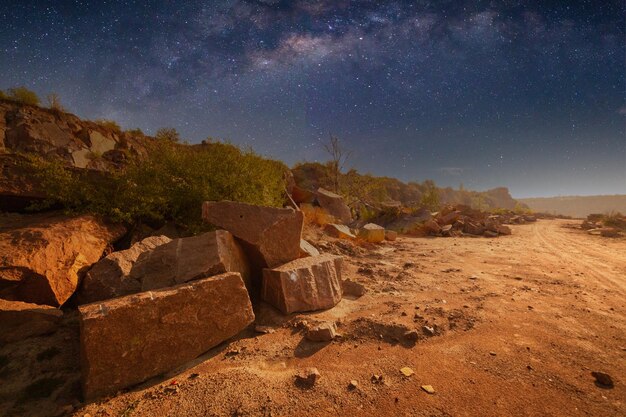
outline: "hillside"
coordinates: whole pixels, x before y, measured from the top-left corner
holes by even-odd
[[[533,198],[519,199],[519,201],[529,206],[533,211],[550,213],[582,218],[593,213],[604,213],[617,212],[626,213],[626,195],[599,195],[597,196],[569,196],[541,198]]]

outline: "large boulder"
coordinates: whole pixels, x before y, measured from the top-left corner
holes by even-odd
[[[57,328],[59,322],[63,315],[62,310],[49,306],[45,306],[17,301],[11,301],[0,299],[0,332],[0,343],[7,343],[19,341],[29,337],[38,336],[54,332]]]
[[[454,210],[445,214],[440,213],[437,219],[437,223],[441,226],[451,225],[452,224],[458,220],[461,214],[459,211]]]
[[[131,277],[141,281],[141,290],[146,291],[170,286],[227,272],[238,272],[249,289],[250,285],[250,267],[246,256],[243,250],[230,233],[224,230],[220,230],[193,237],[176,239],[141,255],[132,270]]]
[[[441,233],[441,227],[435,220],[431,219],[430,219],[425,222],[424,221],[423,227],[426,233],[430,235],[436,235]]]
[[[385,229],[382,227],[373,223],[368,223],[358,230],[358,236],[359,238],[368,242],[375,243],[379,243],[385,240]]]
[[[350,208],[347,206],[342,197],[330,191],[320,188],[316,191],[316,197],[319,205],[339,221],[345,224],[350,223],[352,219]]]
[[[165,236],[151,236],[136,243],[126,250],[114,252],[102,259],[91,268],[86,274],[78,293],[78,299],[81,304],[117,297],[141,291],[141,283],[130,277],[132,269],[140,255],[154,249],[158,246],[162,245],[171,241],[171,239]]]
[[[289,209],[265,207],[227,201],[218,202],[204,202],[202,215],[204,220],[213,225],[228,231],[243,242],[253,261],[263,267],[274,267],[298,258],[300,254],[300,245],[303,223],[303,216],[302,212]]]
[[[294,312],[311,311],[332,308],[342,299],[341,267],[343,257],[330,255],[322,255],[317,257],[309,257],[296,260],[276,268],[263,270],[262,299],[275,307],[285,314],[289,314]]]
[[[193,359],[222,342],[234,336],[254,321],[254,315],[248,294],[242,279],[238,273],[228,273],[165,289],[149,291],[79,307],[80,319],[80,347],[83,393],[86,400],[113,393],[175,368]]]
[[[80,280],[88,268],[100,259],[107,247],[122,236],[125,230],[122,226],[104,223],[92,216],[69,217],[55,213],[36,215],[8,215],[0,216],[0,279],[0,297],[25,302],[55,306],[60,306],[74,293]]]

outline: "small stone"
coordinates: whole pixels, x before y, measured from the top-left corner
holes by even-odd
[[[348,385],[348,389],[350,390],[354,390],[358,388],[358,382],[355,380],[351,380]]]
[[[429,336],[434,336],[435,334],[435,329],[432,327],[424,325],[423,327],[422,325],[422,329],[424,333],[425,334]]]
[[[255,332],[263,334],[270,334],[275,332],[275,329],[271,327],[267,326],[260,325],[256,325],[255,328]]]
[[[371,377],[371,382],[375,384],[379,384],[383,382],[383,375],[375,374],[374,373]]]
[[[299,372],[295,376],[296,380],[296,384],[303,387],[310,388],[314,386],[321,376],[321,375],[317,368],[313,367],[311,368],[307,368]]]
[[[417,331],[415,330],[408,330],[403,334],[404,339],[410,342],[417,342],[419,338],[419,335]]]
[[[189,375],[188,379],[196,379],[200,377],[199,373],[193,373]]]
[[[488,353],[492,356],[496,356],[497,354],[498,353],[492,351]]]
[[[309,327],[306,334],[306,338],[311,341],[318,342],[332,341],[337,335],[336,326],[334,322],[325,322]]]
[[[422,385],[421,388],[423,390],[429,394],[433,394],[435,393],[435,389],[431,386],[433,385]]]
[[[407,316],[407,314],[404,310],[401,314],[401,316]]]
[[[414,374],[414,372],[411,368],[407,367],[404,367],[400,369],[400,371],[404,376],[408,377]]]
[[[611,376],[607,374],[602,372],[594,371],[595,372],[591,372],[591,374],[595,379],[597,384],[603,387],[609,388],[613,388],[614,386],[613,380],[612,380]]]
[[[478,276],[474,275],[473,275],[468,278],[471,280],[477,280],[478,278]]]

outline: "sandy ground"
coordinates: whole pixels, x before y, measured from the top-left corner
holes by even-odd
[[[259,334],[250,329],[235,340],[222,345],[177,372],[149,382],[126,393],[91,404],[78,404],[72,413],[77,416],[345,416],[395,415],[399,416],[626,416],[626,239],[610,239],[587,235],[571,222],[542,220],[535,224],[512,226],[514,235],[496,238],[403,238],[367,249],[333,241],[321,244],[329,251],[346,254],[345,277],[364,283],[369,293],[357,299],[345,298],[335,308],[319,313],[283,317],[267,306],[257,306],[257,322],[275,328],[272,334]],[[308,342],[303,336],[301,321],[330,320],[337,320],[341,337],[329,343]],[[316,367],[322,376],[314,387],[306,389],[294,384],[294,375],[305,367]],[[604,371],[612,376],[616,387],[608,389],[595,385],[591,371]],[[417,329],[420,336],[416,343],[402,338],[403,331]],[[408,377],[399,373],[402,367],[410,367],[415,373]],[[436,393],[430,394],[420,388],[431,384]],[[373,374],[384,376],[379,383],[371,382]],[[350,380],[357,380],[357,389],[348,389]],[[423,331],[423,326],[434,328],[434,336]],[[39,414],[46,416],[51,409],[43,408]]]

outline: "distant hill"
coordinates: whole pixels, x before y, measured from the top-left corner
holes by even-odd
[[[617,212],[626,213],[626,195],[600,195],[596,196],[569,196],[557,197],[517,199],[521,202],[527,205],[535,212],[544,212],[564,215],[581,218],[593,213],[609,213],[613,211]]]

